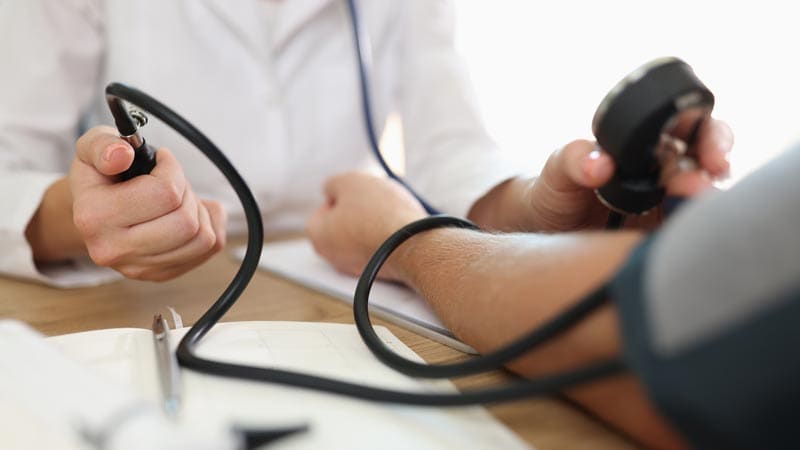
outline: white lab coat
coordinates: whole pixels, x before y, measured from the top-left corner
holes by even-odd
[[[95,124],[111,124],[102,90],[108,81],[120,81],[140,88],[184,115],[217,144],[245,177],[260,204],[268,233],[302,229],[306,217],[323,199],[321,187],[327,176],[348,170],[377,167],[369,150],[363,123],[352,34],[346,8],[342,0],[282,0],[272,27],[267,27],[260,0],[5,0],[0,6],[0,200],[4,211],[0,218],[0,272],[64,286],[97,282],[86,262],[36,269],[23,233],[47,186],[67,171],[79,132]],[[375,122],[380,128],[391,110],[402,116],[407,181],[434,206],[452,214],[465,215],[473,202],[499,182],[516,174],[516,170],[496,149],[481,123],[469,82],[453,46],[453,15],[449,2],[428,0],[361,0],[361,16],[371,38],[373,62],[372,84]],[[198,195],[223,201],[228,211],[231,231],[243,231],[243,219],[238,203],[222,175],[197,151],[155,119],[142,130],[148,142],[174,150]]]

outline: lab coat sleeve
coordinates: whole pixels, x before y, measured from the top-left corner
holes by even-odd
[[[2,66],[0,89],[0,202],[4,210],[0,217],[0,271],[3,275],[35,280],[63,287],[98,283],[116,276],[85,261],[75,261],[57,266],[39,267],[33,261],[31,249],[25,237],[25,230],[48,187],[66,172],[72,156],[82,111],[87,107],[95,90],[102,51],[101,7],[96,0],[7,0],[0,3],[0,28],[4,37],[0,41],[0,59]]]
[[[406,159],[406,176],[409,182],[431,205],[444,212],[461,216],[466,216],[474,202],[499,183],[521,173],[508,157],[499,150],[489,135],[482,120],[466,67],[454,47],[454,31],[455,25],[453,5],[445,0],[409,0],[404,2],[401,36],[401,75],[397,94],[403,124]]]

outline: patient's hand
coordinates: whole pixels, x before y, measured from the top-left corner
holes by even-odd
[[[330,178],[325,184],[326,203],[318,208],[307,222],[307,232],[316,251],[342,272],[358,276],[374,252],[392,233],[406,224],[426,216],[426,213],[418,201],[399,184],[390,179],[357,172],[351,172]],[[392,262],[391,257],[379,274],[382,278],[396,280],[397,276],[392,272]]]

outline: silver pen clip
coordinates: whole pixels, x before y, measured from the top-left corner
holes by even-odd
[[[166,414],[171,417],[176,416],[180,407],[181,399],[181,387],[179,369],[175,353],[172,351],[169,340],[169,329],[166,321],[160,314],[156,314],[153,320],[153,335],[156,357],[156,362],[159,374],[163,400],[163,408]]]

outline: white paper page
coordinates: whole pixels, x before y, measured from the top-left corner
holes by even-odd
[[[62,347],[68,347],[99,366],[95,367],[72,358],[54,343],[21,322],[10,320],[0,320],[0,448],[20,450],[58,449],[69,450],[102,448],[106,450],[171,450],[191,448],[195,450],[234,450],[237,446],[237,438],[227,425],[198,427],[184,426],[170,421],[154,403],[139,395],[132,385],[107,375],[104,371],[124,376],[125,380],[137,379],[120,370],[120,363],[131,357],[137,370],[155,357],[141,358],[147,352],[139,344],[127,345],[133,341],[152,340],[152,334],[142,330],[120,329],[69,337],[61,341]],[[106,352],[97,344],[101,342],[115,344],[121,342],[119,337],[132,352]]]
[[[218,426],[221,422],[264,427],[305,423],[310,424],[310,432],[274,444],[270,449],[308,449],[312,448],[381,449],[522,449],[528,447],[482,408],[437,408],[398,406],[367,402],[290,387],[209,376],[182,369],[184,400],[180,421],[197,426]],[[411,379],[388,368],[375,359],[363,343],[353,325],[304,322],[234,322],[218,324],[205,337],[198,351],[201,356],[267,367],[287,368],[364,384],[395,389],[453,391],[454,387],[447,381],[428,382]],[[103,330],[50,338],[67,354],[96,368],[110,377],[138,384],[137,389],[149,392],[149,396],[158,398],[158,384],[155,369],[149,378],[134,366],[127,375],[121,368],[128,364],[125,360],[141,361],[142,368],[154,357],[152,350]],[[378,335],[393,349],[408,358],[421,359],[386,329],[377,326]],[[113,347],[122,348],[119,360],[114,362],[107,351]],[[131,339],[152,343],[152,336],[133,333]],[[173,331],[175,345],[185,330]]]
[[[260,268],[314,289],[351,304],[358,279],[338,272],[319,256],[315,252],[310,242],[305,238],[264,244],[259,264]],[[369,307],[372,314],[399,325],[419,334],[463,352],[477,354],[475,350],[457,339],[441,322],[432,310],[422,298],[410,289],[399,285],[376,280],[372,288]],[[239,260],[243,258],[246,247],[239,247],[233,250],[233,256]]]
[[[157,370],[155,358],[152,330],[140,328],[115,328],[80,332],[47,338],[49,342],[61,349],[73,359],[112,379],[135,389],[137,394],[156,404],[160,401],[159,391],[152,389],[153,377]]]

